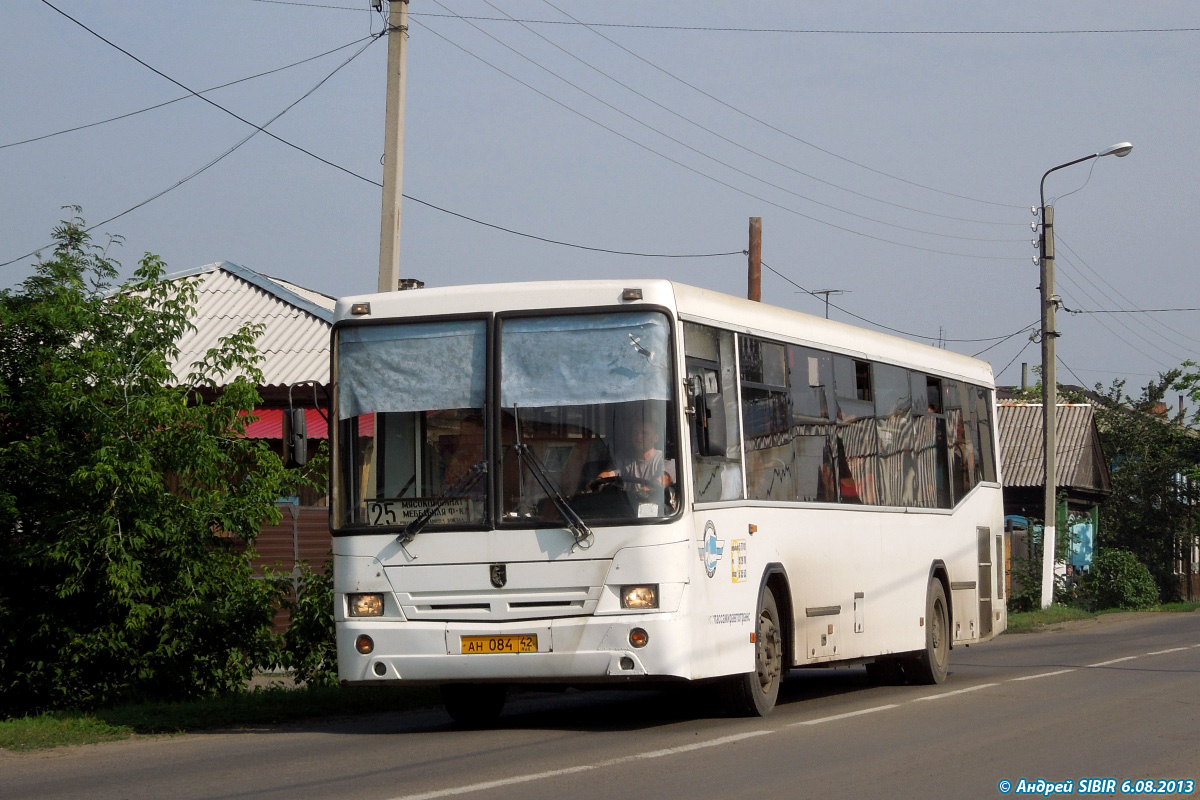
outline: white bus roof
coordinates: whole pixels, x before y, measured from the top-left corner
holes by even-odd
[[[990,386],[993,379],[991,366],[987,362],[914,341],[775,306],[662,279],[621,279],[613,280],[575,280],[482,284],[416,289],[386,293],[344,297],[336,302],[334,323],[350,320],[362,321],[506,311],[655,305],[674,310],[681,318],[780,341],[802,344],[833,352],[915,368]],[[641,289],[642,300],[622,302],[624,289]],[[351,315],[352,304],[370,303],[370,315]]]

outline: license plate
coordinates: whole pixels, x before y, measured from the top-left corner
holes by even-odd
[[[468,636],[461,636],[461,653],[466,654],[534,653],[538,652],[537,637],[536,633],[526,635]]]

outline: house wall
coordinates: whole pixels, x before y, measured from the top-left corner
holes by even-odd
[[[276,503],[281,513],[281,521],[275,525],[263,525],[255,546],[256,556],[253,563],[256,570],[261,572],[269,570],[278,574],[292,574],[293,586],[299,574],[297,566],[300,562],[307,562],[316,573],[324,573],[331,549],[331,539],[328,520],[328,508],[324,506],[307,506],[289,502]],[[277,632],[282,632],[288,624],[288,615],[285,609],[279,609],[275,616],[274,627]]]

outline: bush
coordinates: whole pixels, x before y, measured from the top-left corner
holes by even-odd
[[[119,265],[91,242],[81,219],[59,226],[53,255],[17,288],[0,290],[0,608],[0,716],[67,708],[92,708],[135,699],[173,700],[241,691],[254,671],[277,656],[270,623],[278,598],[272,582],[258,580],[251,569],[252,545],[264,521],[277,519],[276,498],[295,493],[300,479],[263,442],[245,438],[246,414],[258,405],[257,326],[245,326],[209,351],[182,382],[171,366],[180,353],[178,341],[194,329],[195,282],[166,280],[162,260],[148,253],[131,279],[116,286]]]
[[[293,670],[295,679],[311,687],[337,686],[336,645],[333,612],[332,561],[326,560],[323,573],[316,573],[307,562],[301,562],[296,599],[284,602],[290,613],[290,621],[284,636],[283,666]]]
[[[1142,610],[1152,608],[1160,602],[1158,588],[1148,568],[1130,551],[1118,549],[1103,549],[1095,555],[1091,571],[1081,581],[1082,591],[1092,609],[1119,608],[1133,610]]]

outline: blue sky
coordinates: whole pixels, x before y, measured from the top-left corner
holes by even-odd
[[[413,198],[497,226],[564,243],[647,254],[710,254],[743,250],[749,216],[763,217],[764,301],[821,315],[824,301],[803,291],[837,290],[831,317],[876,324],[971,355],[986,350],[1003,383],[1018,382],[1021,362],[1041,359],[1025,331],[1039,315],[1030,208],[1046,169],[1128,139],[1135,151],[1057,171],[1047,182],[1047,199],[1055,198],[1060,296],[1069,310],[1118,313],[1060,313],[1060,382],[1092,384],[1124,377],[1134,387],[1200,351],[1200,312],[1144,310],[1200,307],[1197,132],[1200,128],[1200,6],[1188,2],[809,3],[621,2],[411,0],[404,191]],[[194,178],[93,232],[125,237],[111,253],[130,267],[148,250],[179,271],[224,259],[334,295],[373,291],[377,275],[381,171],[386,41],[377,41],[335,72],[383,26],[365,0],[224,0],[179,4],[130,0],[50,0],[60,9],[181,84],[199,91],[338,49],[324,57],[207,94],[214,102],[260,125],[328,79],[267,128],[346,172],[259,134]],[[10,0],[0,28],[0,169],[4,182],[0,262],[44,246],[65,204],[79,204],[89,225],[120,214],[201,169],[254,130],[195,97],[111,123],[15,145],[188,94],[36,0]],[[736,294],[745,292],[745,257],[653,258],[588,251],[507,233],[407,200],[403,212],[401,272],[432,285],[580,277],[665,277]],[[29,258],[1,268],[0,285],[11,286],[32,271]]]

